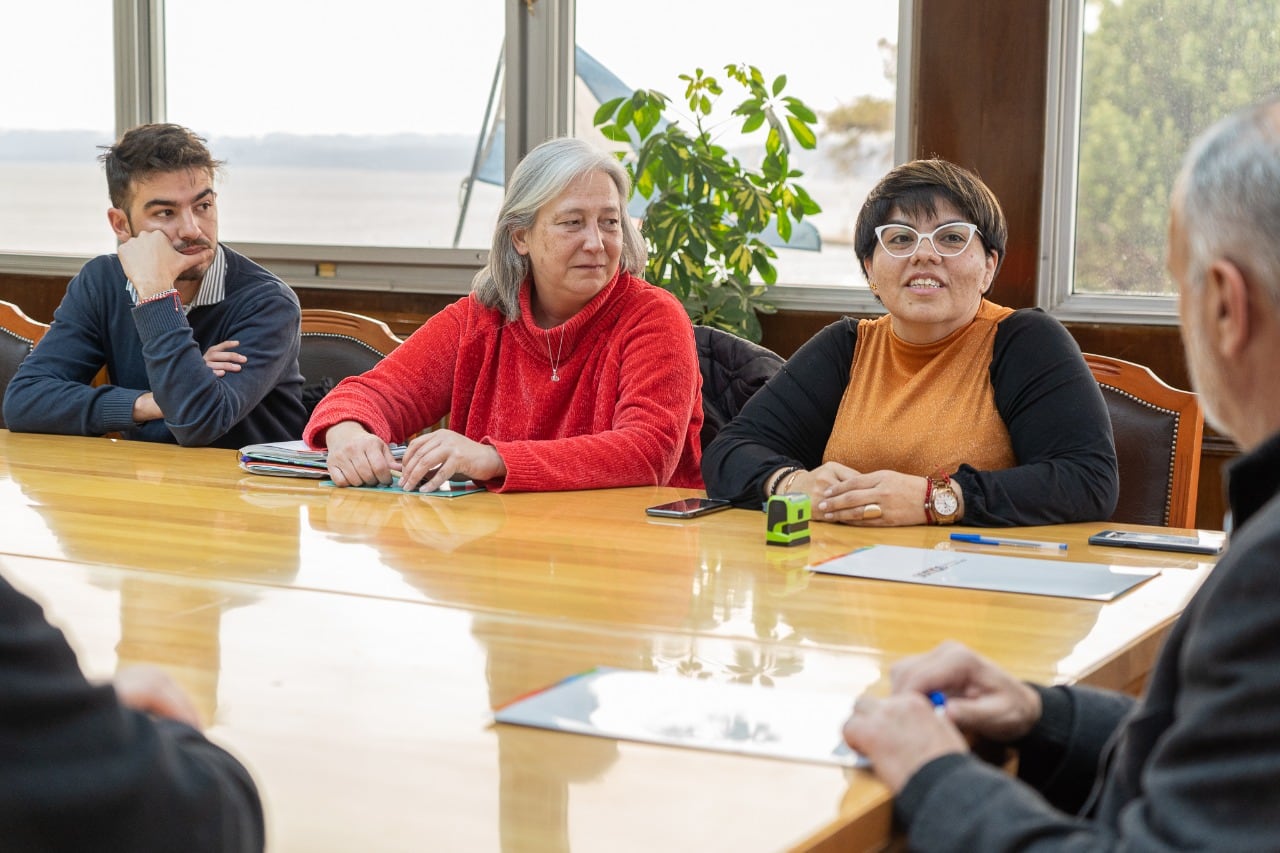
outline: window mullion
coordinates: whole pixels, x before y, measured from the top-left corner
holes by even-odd
[[[117,137],[130,128],[143,123],[165,120],[164,19],[164,0],[114,0],[115,117]]]
[[[550,138],[569,135],[572,131],[575,29],[575,0],[520,0],[508,4],[506,31],[505,121],[506,131],[505,171],[508,176],[522,157],[536,145]]]

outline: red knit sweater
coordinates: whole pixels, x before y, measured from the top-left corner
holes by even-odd
[[[343,380],[319,403],[303,434],[312,447],[323,447],[325,430],[340,421],[355,420],[387,442],[401,442],[449,413],[451,429],[497,449],[507,468],[505,479],[485,484],[494,491],[544,491],[658,484],[701,488],[699,432],[702,424],[701,380],[691,324],[677,300],[670,293],[622,272],[567,323],[549,330],[540,330],[532,320],[528,282],[520,290],[521,319],[507,323],[500,313],[467,296],[438,313],[368,373]],[[561,381],[551,381],[553,355]]]

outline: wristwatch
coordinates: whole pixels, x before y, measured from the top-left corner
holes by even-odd
[[[927,523],[941,525],[954,523],[959,512],[959,499],[950,483],[950,477],[940,469],[928,478],[924,507]]]

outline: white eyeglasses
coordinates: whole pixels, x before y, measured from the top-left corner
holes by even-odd
[[[889,224],[880,226],[874,229],[880,244],[889,255],[899,258],[911,257],[916,253],[923,241],[927,239],[937,254],[943,256],[955,256],[960,254],[966,249],[975,233],[979,233],[976,225],[965,222],[955,222],[942,225],[929,234],[923,234],[909,226],[901,224]]]

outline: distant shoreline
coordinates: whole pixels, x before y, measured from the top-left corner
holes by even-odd
[[[275,133],[255,137],[208,136],[210,150],[228,165],[324,168],[349,168],[396,171],[469,172],[475,153],[476,140],[474,136],[452,134],[328,135],[307,135]],[[0,162],[82,163],[96,159],[101,147],[112,143],[115,137],[107,132],[84,130],[53,131],[0,129]]]

